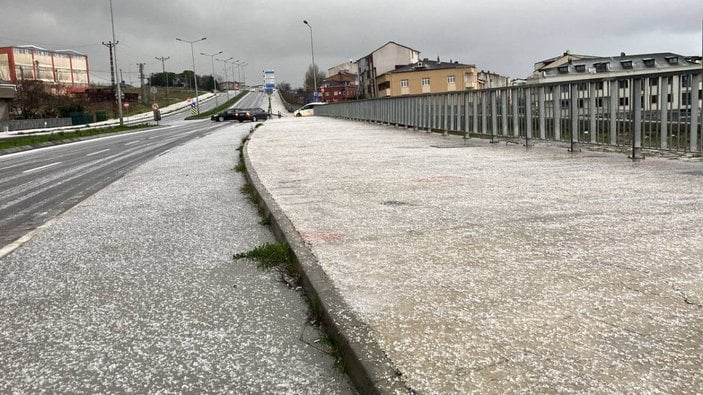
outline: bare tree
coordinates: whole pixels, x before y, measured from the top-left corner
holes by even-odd
[[[50,100],[50,95],[41,81],[33,80],[22,80],[17,83],[17,94],[15,99],[12,104],[13,112],[23,119],[28,119],[42,117],[46,109],[47,104]]]
[[[319,91],[319,86],[326,77],[325,73],[320,71],[316,65],[310,65],[307,70],[305,74],[305,85],[304,87],[306,92],[311,93],[314,91],[314,85],[315,79],[312,77],[315,75],[317,76],[316,80],[318,89]]]

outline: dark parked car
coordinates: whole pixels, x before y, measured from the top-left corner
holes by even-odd
[[[254,122],[258,120],[265,120],[269,118],[269,114],[261,108],[250,108],[246,109],[241,109],[236,112],[234,118],[240,122],[247,120]]]
[[[211,116],[211,120],[215,121],[220,122],[227,120],[235,120],[236,118],[236,113],[241,109],[231,108],[217,114],[215,114]]]

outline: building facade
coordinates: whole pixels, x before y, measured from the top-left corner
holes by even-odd
[[[623,53],[618,56],[605,57],[585,56],[581,55],[577,58],[567,52],[563,56],[536,63],[533,75],[527,80],[528,84],[540,83],[560,84],[560,104],[562,108],[569,108],[570,104],[565,91],[569,86],[576,86],[578,99],[578,109],[591,105],[606,112],[612,106],[624,111],[631,109],[634,93],[630,81],[641,76],[640,106],[642,110],[653,111],[689,105],[696,98],[700,99],[700,89],[691,86],[691,77],[683,73],[666,77],[659,72],[668,71],[678,73],[683,71],[701,69],[700,60],[672,53],[658,53],[627,55]]]
[[[0,81],[15,83],[25,80],[36,80],[48,83],[65,85],[71,87],[87,87],[90,83],[88,59],[86,55],[70,50],[49,50],[33,46],[0,47]]]
[[[457,62],[444,62],[425,59],[406,66],[402,66],[377,77],[376,81],[378,96],[381,97],[450,92],[474,89],[479,89],[478,78],[475,65],[461,64]]]
[[[335,102],[339,101],[352,100],[357,98],[357,81],[358,75],[341,71],[323,80],[319,88],[320,94],[320,101],[329,102]]]
[[[370,98],[379,97],[376,81],[377,77],[396,69],[397,66],[403,66],[419,62],[420,52],[411,48],[390,41],[357,61],[359,74],[359,85],[361,97]]]
[[[359,72],[359,68],[357,63],[352,60],[347,61],[349,62],[345,62],[335,66],[328,68],[327,76],[333,76],[340,73],[345,73],[352,74],[358,76]]]

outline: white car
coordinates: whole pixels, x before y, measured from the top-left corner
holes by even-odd
[[[327,103],[321,102],[311,102],[298,109],[293,113],[295,117],[307,116],[311,116],[314,115],[314,108],[321,105],[325,105]]]

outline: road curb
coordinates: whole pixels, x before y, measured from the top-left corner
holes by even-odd
[[[291,222],[260,181],[248,155],[248,140],[242,146],[242,156],[246,169],[244,173],[247,180],[254,188],[258,204],[264,209],[264,215],[271,219],[271,229],[277,240],[287,242],[293,252],[295,261],[302,273],[302,285],[307,295],[315,297],[320,301],[322,321],[328,334],[336,344],[345,366],[346,372],[360,393],[369,394],[414,393],[403,381],[401,372],[395,368],[391,361],[375,340],[369,327],[361,321],[347,304],[319,264],[313,253],[305,244],[302,238]]]

